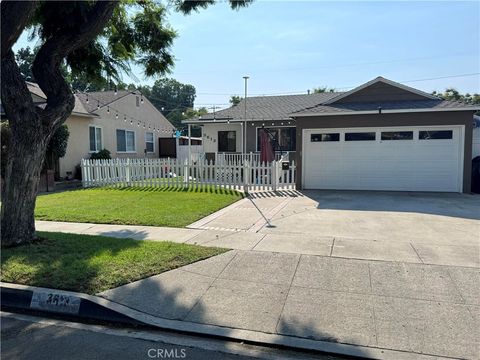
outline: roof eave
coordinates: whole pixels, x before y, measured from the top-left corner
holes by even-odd
[[[376,83],[381,82],[385,83],[389,85],[394,86],[407,91],[426,97],[426,98],[439,100],[439,98],[433,95],[427,93],[423,91],[407,86],[382,77],[378,77],[365,83],[349,91],[343,93],[329,100],[324,103],[326,105],[331,104],[352,94],[368,87]]]
[[[470,107],[465,107],[461,108],[433,108],[411,109],[389,109],[391,110],[383,109],[381,110],[381,114],[392,113],[405,113],[428,112],[440,112],[463,111],[470,111],[475,112],[480,110],[480,108]],[[379,114],[379,110],[369,110],[367,111],[356,111],[334,112],[321,112],[302,114],[294,114],[289,115],[293,118],[304,117],[333,116],[342,115],[358,115]]]

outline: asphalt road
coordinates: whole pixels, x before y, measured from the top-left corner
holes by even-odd
[[[330,355],[321,356],[264,348],[218,340],[214,340],[156,331],[141,331],[113,328],[102,326],[81,324],[1,312],[1,359],[29,360],[84,359],[92,360],[97,359],[105,360],[112,359],[118,360],[135,359],[177,359],[242,360],[258,358],[263,359],[319,359],[328,360],[341,359]]]

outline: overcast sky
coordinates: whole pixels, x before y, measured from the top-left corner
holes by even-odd
[[[359,85],[380,75],[429,92],[454,87],[463,92],[480,92],[480,2],[385,2],[257,1],[246,8],[235,12],[224,2],[188,16],[171,14],[169,22],[179,35],[173,48],[177,63],[171,76],[182,82],[193,84],[197,91],[196,106],[227,105],[230,95],[243,93],[243,75],[250,75],[249,95],[293,93],[305,92],[313,87],[326,86],[344,90]],[[140,69],[134,68],[135,72],[141,83],[151,84],[154,79],[145,79]],[[29,45],[24,35],[14,48]],[[466,74],[477,74],[432,80],[412,81]]]

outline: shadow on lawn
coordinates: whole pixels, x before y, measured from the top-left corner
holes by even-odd
[[[188,321],[203,324],[217,325],[221,336],[229,337],[233,335],[234,327],[254,330],[259,318],[270,318],[272,310],[266,305],[262,308],[258,306],[259,299],[258,294],[242,291],[221,290],[226,299],[217,299],[208,291],[217,291],[215,282],[229,263],[219,268],[218,262],[213,268],[219,269],[218,273],[205,273],[204,263],[210,261],[218,261],[220,256],[193,263],[193,267],[181,268],[132,282],[134,278],[109,283],[110,290],[97,294],[113,301],[149,314],[166,319]],[[127,249],[139,246],[142,242],[136,240],[122,241],[115,239],[108,241],[98,241],[100,237],[94,236],[88,237],[80,235],[70,237],[61,250],[48,243],[63,236],[61,233],[48,234],[50,238],[39,244],[27,245],[21,255],[21,264],[38,266],[37,272],[33,274],[30,282],[38,286],[47,286],[53,283],[62,284],[57,288],[92,293],[94,288],[98,288],[98,278],[101,268],[95,259],[105,253],[118,254]],[[297,337],[326,341],[334,343],[338,342],[336,337],[323,331],[319,325],[304,319],[291,318],[287,321],[278,314],[279,318],[276,332]],[[6,263],[16,255],[15,248],[2,251],[2,264]],[[321,359],[339,359],[343,357],[322,355]],[[62,333],[50,341],[61,341]],[[357,356],[362,356],[362,350],[358,349]],[[226,319],[237,319],[231,324]],[[107,276],[116,277],[114,271]],[[225,342],[225,350],[230,345]],[[46,262],[45,258],[54,259]],[[315,355],[309,352],[309,356]]]
[[[194,186],[192,185],[188,187],[178,186],[130,186],[108,187],[102,187],[90,188],[75,190],[73,191],[83,191],[88,192],[94,190],[113,190],[133,192],[139,192],[143,193],[147,192],[151,193],[156,192],[166,192],[189,193],[208,193],[224,195],[241,195],[243,198],[243,193],[232,189],[225,189],[212,186]]]
[[[200,259],[211,256],[214,252],[198,248],[194,249],[187,245],[164,242],[148,242],[136,240],[148,237],[146,232],[126,230],[106,233],[101,236],[58,233],[39,233],[41,240],[35,243],[13,248],[2,249],[1,257],[2,267],[2,281],[51,288],[81,292],[90,294],[116,287],[144,278],[167,271]],[[129,251],[135,248],[142,248],[137,251]]]

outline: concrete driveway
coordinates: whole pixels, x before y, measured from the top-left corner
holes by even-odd
[[[475,267],[480,266],[480,195],[441,193],[376,192],[344,191],[297,191],[274,193],[257,193],[190,226],[191,228],[207,230],[187,242],[245,250],[268,251],[364,259]]]

